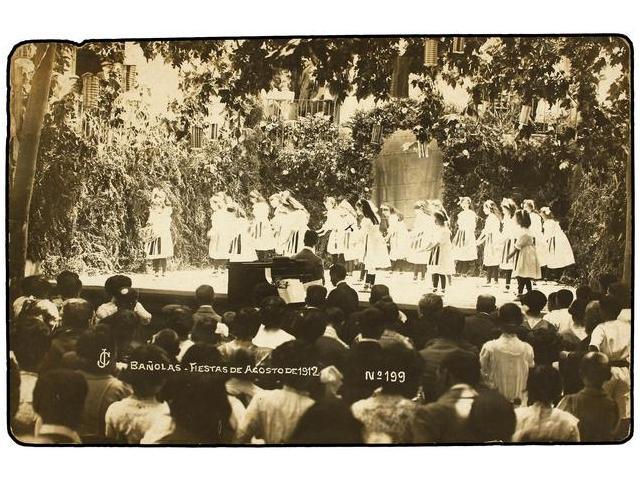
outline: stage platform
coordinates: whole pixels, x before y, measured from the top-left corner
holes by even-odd
[[[215,289],[217,302],[225,305],[227,297],[227,274],[214,276],[211,269],[206,270],[187,270],[167,272],[166,277],[156,277],[152,274],[132,273],[122,272],[132,278],[134,288],[139,291],[141,299],[152,297],[156,302],[165,297],[165,303],[181,303],[190,304],[193,300],[194,292],[197,287],[203,284],[210,284]],[[490,294],[496,297],[497,305],[514,301],[517,287],[516,281],[512,279],[511,292],[504,292],[504,280],[501,279],[498,286],[485,287],[486,279],[479,277],[453,277],[453,284],[448,286],[443,297],[444,304],[462,309],[466,311],[474,310],[477,296],[481,294]],[[417,305],[421,296],[432,291],[431,278],[427,277],[426,281],[413,282],[413,273],[390,273],[384,272],[377,275],[375,283],[387,285],[394,300],[402,310],[417,310]],[[81,277],[85,292],[98,296],[102,294],[105,281],[111,274],[106,275],[90,276]],[[358,291],[361,306],[369,305],[369,292],[364,292],[362,286],[356,284],[357,277],[351,275],[346,281]],[[538,282],[535,288],[547,295],[562,288],[567,288],[574,291],[572,287],[557,284]],[[325,285],[329,291],[333,288],[330,282],[327,270]]]

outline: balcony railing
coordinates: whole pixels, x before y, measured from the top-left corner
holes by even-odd
[[[267,103],[266,118],[273,120],[296,121],[301,117],[310,116],[321,116],[329,119],[337,124],[339,123],[339,106],[335,100],[312,100],[308,99],[292,100],[268,99]]]

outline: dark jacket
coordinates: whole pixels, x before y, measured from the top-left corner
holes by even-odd
[[[374,390],[380,386],[381,381],[376,379],[375,372],[382,369],[383,360],[382,355],[382,347],[379,342],[366,340],[365,341],[357,342],[352,345],[346,359],[343,375],[342,397],[349,405],[361,399],[368,398],[372,394]],[[372,372],[374,378],[371,379]]]
[[[324,268],[322,259],[309,249],[304,247],[302,250],[290,258],[297,260],[303,260],[306,262],[305,273],[305,279],[303,283],[312,281],[321,280],[324,284]]]
[[[474,345],[479,349],[481,349],[482,345],[488,341],[498,338],[501,333],[501,329],[497,326],[495,316],[491,314],[483,312],[478,312],[473,315],[469,316],[465,319],[465,325],[463,335],[465,339]]]
[[[343,311],[347,317],[359,309],[359,300],[357,292],[345,282],[342,282],[337,285],[328,295],[326,302],[326,306],[337,307]]]

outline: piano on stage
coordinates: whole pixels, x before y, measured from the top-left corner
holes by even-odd
[[[289,257],[275,257],[272,261],[228,262],[228,302],[233,305],[250,305],[252,300],[251,296],[254,286],[260,283],[268,282],[276,286],[280,295],[287,303],[304,302],[305,293],[303,285],[312,281],[314,272],[308,261],[293,259]]]

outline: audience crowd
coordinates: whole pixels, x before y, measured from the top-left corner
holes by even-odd
[[[128,276],[116,275],[106,280],[104,303],[95,306],[83,298],[79,275],[66,271],[59,274],[54,284],[39,276],[25,277],[10,317],[10,413],[12,433],[21,442],[44,444],[224,444],[235,443],[298,444],[548,442],[605,442],[625,440],[630,430],[631,295],[629,286],[603,275],[598,288],[561,289],[547,297],[536,289],[522,296],[521,302],[498,305],[492,295],[479,295],[476,311],[466,315],[458,308],[443,305],[442,297],[428,293],[418,300],[418,313],[400,311],[385,285],[372,286],[368,307],[360,308],[357,293],[347,284],[345,267],[337,264],[330,268],[331,290],[319,285],[308,286],[305,305],[285,304],[272,284],[258,284],[248,295],[247,307],[216,313],[214,289],[206,284],[196,289],[192,304],[145,309]]]

